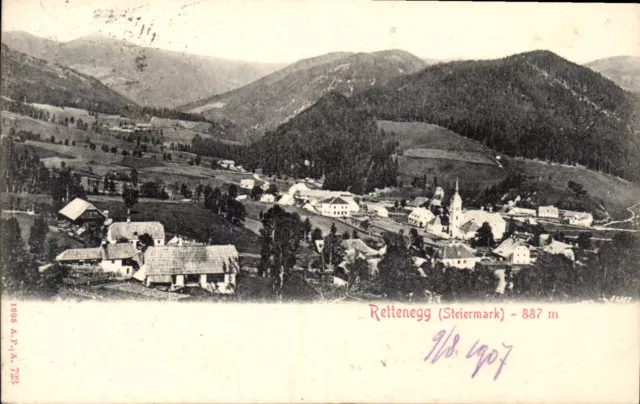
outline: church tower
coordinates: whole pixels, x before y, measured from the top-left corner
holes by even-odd
[[[454,238],[460,237],[460,232],[459,228],[462,224],[462,200],[459,194],[458,178],[456,180],[456,184],[455,193],[452,197],[450,201],[449,210],[449,235]]]

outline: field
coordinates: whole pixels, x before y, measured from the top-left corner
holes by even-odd
[[[482,153],[466,151],[455,151],[435,149],[416,148],[406,150],[403,155],[409,158],[443,159],[448,160],[453,160],[472,163],[480,164],[497,165],[497,163]]]
[[[474,152],[491,155],[496,154],[492,150],[478,143],[439,126],[426,123],[414,122],[396,122],[380,120],[377,126],[388,135],[386,140],[397,140],[402,149],[421,148]]]

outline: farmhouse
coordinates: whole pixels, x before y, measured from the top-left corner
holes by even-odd
[[[531,263],[531,255],[528,246],[519,240],[512,238],[508,238],[501,243],[497,248],[493,250],[494,254],[511,264],[516,264],[527,265]]]
[[[103,212],[90,203],[80,198],[76,198],[64,207],[58,212],[59,216],[75,225],[93,224],[102,225],[107,217]]]
[[[252,189],[255,185],[255,180],[251,179],[242,179],[240,185],[241,188],[248,189]]]
[[[549,218],[556,218],[556,220],[559,216],[559,212],[557,207],[551,206],[539,206],[538,209],[537,214],[538,212],[538,217]]]
[[[155,246],[161,246],[165,244],[165,235],[164,226],[159,222],[115,222],[109,226],[107,233],[107,241],[109,244],[113,244],[125,241],[132,244],[134,247],[138,247],[139,241],[139,237],[145,234],[149,234],[153,240]]]
[[[389,216],[389,212],[386,207],[381,204],[367,203],[365,207],[368,213],[369,212],[376,214],[376,216],[384,218],[388,218]]]
[[[350,256],[354,256],[358,255],[364,257],[370,258],[379,256],[384,254],[380,251],[382,250],[377,250],[370,247],[361,239],[349,239],[341,241],[341,245],[345,251],[346,255]]]
[[[454,241],[443,246],[436,254],[436,262],[440,262],[447,267],[453,267],[461,269],[473,269],[476,263],[480,261],[481,258],[475,256],[473,250],[465,244]]]
[[[463,226],[466,222],[472,221],[480,228],[485,221],[491,226],[493,235],[495,240],[498,240],[502,238],[506,230],[506,221],[497,213],[480,210],[469,210],[463,212],[462,219]],[[467,233],[464,238],[468,239],[470,235]],[[475,231],[471,236],[471,237],[475,236]]]
[[[288,193],[292,196],[293,196],[298,192],[302,192],[311,190],[307,187],[307,185],[303,183],[296,183],[289,188]]]
[[[263,194],[261,197],[260,202],[270,203],[274,203],[275,201],[275,196],[271,194]]]
[[[168,284],[172,290],[188,287],[200,287],[216,293],[231,294],[235,292],[236,275],[239,271],[239,261],[237,249],[232,245],[214,245],[210,246],[183,246],[179,247],[167,246],[156,246],[148,248],[144,254],[144,263],[140,270],[134,274],[134,278],[140,280],[148,287],[158,284]]]
[[[421,228],[425,227],[436,217],[431,211],[427,209],[422,207],[414,208],[413,211],[409,214],[408,219],[409,224]]]
[[[321,215],[325,216],[334,217],[345,217],[350,215],[351,211],[349,207],[349,203],[340,197],[332,197],[319,202],[320,210]]]

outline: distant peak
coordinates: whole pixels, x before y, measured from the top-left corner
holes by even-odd
[[[103,33],[99,32],[95,32],[84,36],[82,36],[71,41],[69,42],[78,41],[115,41],[119,40],[115,38]]]

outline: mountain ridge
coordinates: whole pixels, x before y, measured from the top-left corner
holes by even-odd
[[[81,72],[95,77],[111,88],[144,106],[173,108],[215,93],[220,93],[242,86],[283,67],[283,64],[272,64],[238,61],[142,46],[103,35],[90,35],[63,42],[38,37],[23,31],[3,32],[3,42],[22,53],[68,66]]]

